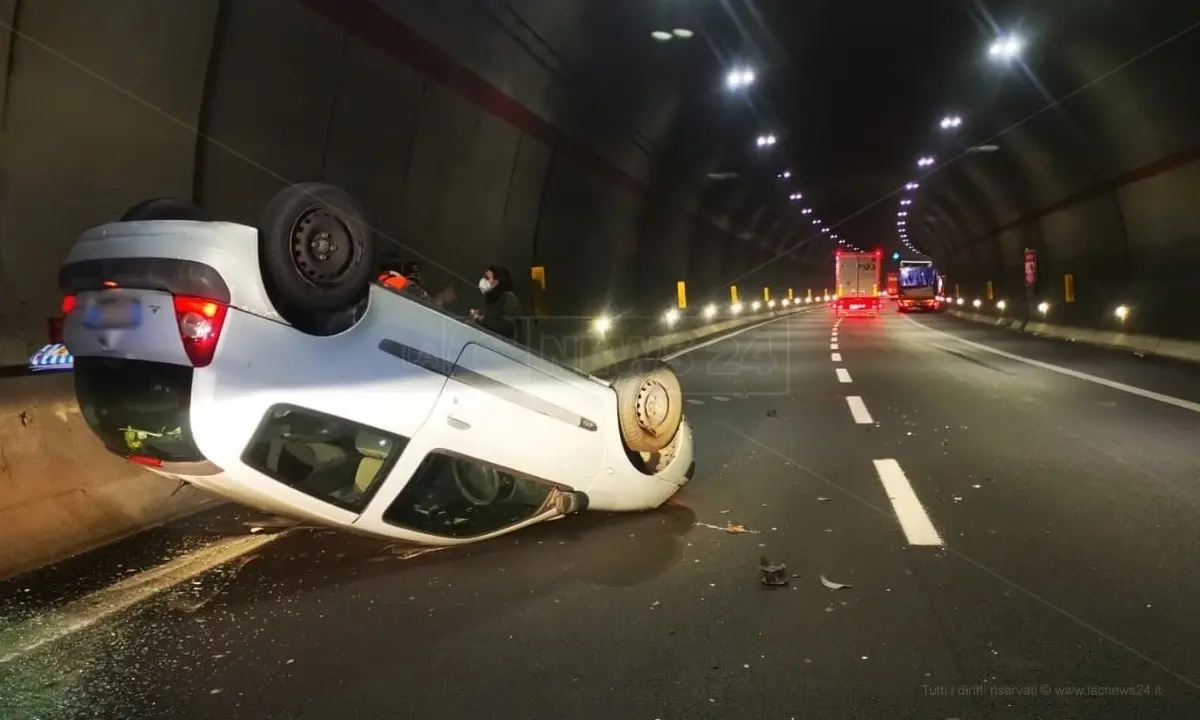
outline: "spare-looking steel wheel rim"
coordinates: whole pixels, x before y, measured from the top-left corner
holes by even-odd
[[[671,408],[670,394],[665,386],[655,378],[646,378],[638,389],[635,408],[637,421],[640,427],[653,436],[658,437],[673,429],[664,426],[668,419]]]
[[[345,274],[352,264],[354,252],[350,231],[341,220],[322,206],[314,206],[302,212],[293,225],[292,244],[292,259],[298,273],[308,282],[317,286],[337,283]]]

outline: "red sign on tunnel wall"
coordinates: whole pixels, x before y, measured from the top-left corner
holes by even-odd
[[[1028,248],[1024,250],[1024,265],[1025,285],[1032,286],[1036,284],[1037,276],[1037,268],[1036,251]]]

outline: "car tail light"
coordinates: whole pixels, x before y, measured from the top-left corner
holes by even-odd
[[[63,297],[61,304],[61,314],[64,316],[69,315],[75,308],[77,304],[77,296],[73,295],[67,295]]]
[[[207,299],[187,296],[174,296],[174,308],[181,338],[187,355],[195,367],[205,367],[211,364],[227,312],[227,305]]]
[[[127,458],[128,462],[148,467],[162,467],[163,461],[160,459],[148,456],[138,455],[132,455]]]

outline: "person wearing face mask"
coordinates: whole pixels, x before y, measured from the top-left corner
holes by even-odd
[[[471,318],[481,326],[504,337],[516,340],[518,333],[518,318],[520,314],[520,303],[514,292],[511,274],[508,269],[501,266],[489,266],[479,282],[479,287],[484,299],[484,307],[480,309],[471,309]]]

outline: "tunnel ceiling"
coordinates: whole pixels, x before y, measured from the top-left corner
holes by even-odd
[[[780,250],[801,244],[799,255],[814,260],[828,258],[836,235],[863,248],[879,247],[917,257],[903,247],[897,231],[898,200],[910,196],[914,202],[906,222],[912,244],[935,258],[985,238],[1000,225],[1123,169],[1127,154],[1102,117],[1127,100],[1104,83],[1154,54],[1184,46],[1196,57],[1200,3],[1170,0],[1135,3],[1113,0],[914,0],[903,2],[848,3],[831,0],[623,0],[590,4],[575,61],[652,159],[651,183],[701,192],[701,211],[732,227],[738,237]],[[988,55],[992,43],[1009,36],[1021,39],[1021,52],[1010,62]],[[757,73],[752,86],[734,91],[725,86],[728,71],[745,67]],[[655,40],[652,31],[693,31],[694,36]],[[945,130],[938,125],[944,116],[961,116],[962,126]],[[760,149],[755,138],[773,133],[777,144]],[[932,168],[918,168],[916,160],[925,154],[937,158]],[[813,217],[834,228],[822,237]],[[921,188],[905,194],[903,186],[917,180]]]

